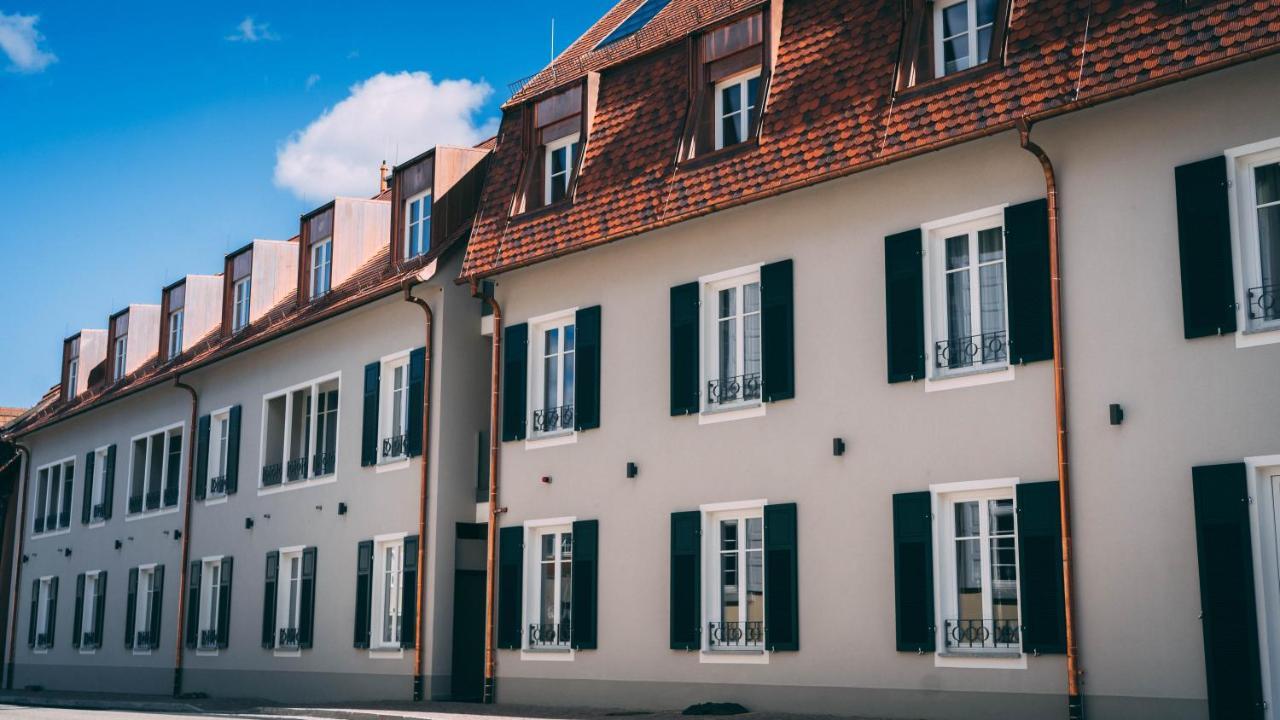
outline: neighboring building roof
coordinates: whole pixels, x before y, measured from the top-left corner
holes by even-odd
[[[506,104],[498,142],[462,275],[467,280],[491,275],[1008,129],[1020,118],[1042,119],[1280,51],[1280,3],[1251,0],[1210,0],[1186,9],[1182,0],[1095,0],[1091,5],[1070,0],[1014,2],[1004,61],[899,92],[893,91],[907,2],[786,1],[778,56],[759,140],[712,162],[675,162],[689,107],[689,57],[682,36],[755,3],[731,1],[675,0],[635,35],[596,51],[591,48],[643,0],[623,0]],[[521,102],[603,69],[592,134],[587,140],[573,203],[557,209],[510,218],[523,160]]]
[[[25,408],[7,407],[0,407],[0,428],[3,428],[15,419],[23,414],[26,410]]]

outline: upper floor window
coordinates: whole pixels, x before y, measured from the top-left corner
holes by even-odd
[[[108,517],[109,511],[107,506],[109,501],[107,494],[108,479],[114,472],[112,465],[114,461],[114,445],[96,450],[93,455],[93,465],[86,469],[86,474],[92,473],[91,477],[86,476],[86,482],[91,483],[87,491],[90,495],[89,520],[90,524],[104,522]]]
[[[533,405],[533,434],[538,435],[572,431],[575,426],[574,409],[576,381],[576,337],[575,314],[569,314],[533,325],[535,354],[532,389]]]
[[[174,426],[134,438],[132,446],[130,484],[128,512],[134,514],[176,507],[178,502],[183,450],[183,425]]]
[[[113,380],[119,380],[125,376],[127,368],[127,335],[117,335],[114,341],[113,356]]]
[[[527,121],[523,148],[525,161],[513,213],[521,213],[567,200],[571,197],[580,165],[586,136],[586,117],[591,93],[583,83],[529,104],[525,109]]]
[[[1237,157],[1235,170],[1239,237],[1239,243],[1247,325],[1251,329],[1269,329],[1280,327],[1280,141],[1274,148]]]
[[[573,176],[576,160],[580,151],[579,134],[575,133],[555,141],[545,147],[545,203],[550,204],[563,199],[568,196],[571,181]]]
[[[383,362],[383,380],[381,384],[385,396],[381,401],[382,416],[380,420],[382,425],[380,462],[396,461],[408,457],[409,379],[409,354],[405,353]]]
[[[47,533],[67,529],[70,525],[75,463],[74,459],[68,459],[40,468],[37,473],[36,493],[33,508],[33,534]]]
[[[236,492],[238,483],[239,439],[241,420],[241,407],[238,405],[212,413],[206,418],[201,418],[198,427],[197,447],[202,449],[207,453],[203,463],[197,463],[197,473],[195,495],[197,499],[216,500]]]
[[[946,75],[987,62],[990,58],[996,18],[997,0],[956,0],[937,3],[934,10],[935,69],[938,76]]]
[[[311,250],[311,259],[310,264],[311,270],[310,281],[311,298],[318,298],[329,292],[331,288],[332,266],[332,236],[323,239],[313,244]]]
[[[171,312],[168,319],[168,333],[167,358],[171,360],[181,354],[183,347],[183,335],[184,309],[180,308]]]
[[[245,277],[235,282],[233,289],[232,326],[232,332],[238,332],[250,323],[251,277]]]
[[[80,338],[76,337],[67,342],[66,386],[64,394],[65,400],[71,400],[76,396],[79,376],[79,366]]]
[[[263,449],[260,485],[264,488],[333,476],[336,467],[339,379],[335,377],[310,383],[264,398]]]
[[[928,253],[932,258],[931,288],[935,290],[933,344],[934,369],[941,372],[1008,365],[1008,348],[1005,257],[1003,216],[997,213],[953,225],[934,228],[930,232]]]
[[[710,316],[707,323],[712,332],[707,355],[707,376],[706,399],[708,407],[722,407],[730,404],[760,402],[762,387],[762,361],[760,299],[760,277],[757,268],[747,273],[708,284],[706,291]]]
[[[432,192],[428,190],[408,200],[406,204],[405,215],[405,236],[404,255],[406,259],[416,257],[424,254],[430,249],[431,235]]]
[[[759,119],[759,98],[761,78],[760,69],[758,68],[717,83],[715,87],[715,116],[717,120],[715,139],[715,148],[719,149],[739,143],[750,137]]]
[[[54,576],[47,576],[33,580],[33,611],[31,619],[30,645],[37,651],[46,651],[54,646],[54,640],[58,585],[58,578]]]

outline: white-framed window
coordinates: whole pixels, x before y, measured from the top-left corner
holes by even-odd
[[[115,338],[113,352],[113,380],[119,380],[125,376],[127,367],[127,335],[120,335]]]
[[[75,458],[68,458],[42,467],[37,470],[37,480],[35,500],[32,508],[33,526],[33,535],[38,535],[64,531],[70,527],[75,465]]]
[[[939,655],[1008,655],[1021,653],[1021,620],[1018,574],[1016,479],[934,486],[937,566],[939,570],[938,595]]]
[[[105,580],[102,571],[87,571],[84,575],[83,599],[80,619],[81,635],[79,646],[82,652],[91,651],[101,646],[101,629],[97,624],[97,608],[102,601],[100,597],[105,591]]]
[[[408,457],[409,377],[409,352],[404,352],[385,358],[382,362],[380,389],[382,395],[380,402],[381,449],[379,456],[379,463],[395,462]]]
[[[372,649],[401,649],[404,556],[404,537],[375,541],[374,560],[374,580]]]
[[[927,247],[926,251],[929,328],[930,378],[1009,367],[1008,312],[1003,208],[998,207],[925,225]]]
[[[575,426],[576,342],[576,311],[568,311],[530,321],[534,362],[531,363],[530,402],[532,436],[572,433]]]
[[[234,283],[233,290],[232,331],[237,333],[250,323],[251,279],[250,275]]]
[[[54,576],[44,576],[39,579],[36,589],[38,593],[36,618],[35,651],[42,652],[52,648],[54,640],[53,634],[56,611],[56,602],[58,578]]]
[[[338,412],[340,373],[299,385],[264,397],[260,490],[271,490],[281,486],[298,486],[335,477],[338,433]]]
[[[78,383],[79,363],[79,351],[80,339],[77,337],[69,342],[67,368],[67,384],[64,395],[65,399],[69,401],[76,396]]]
[[[168,320],[168,333],[167,358],[171,360],[176,357],[182,352],[183,346],[183,337],[184,309],[180,308],[170,313]]]
[[[425,254],[430,249],[431,235],[432,191],[427,190],[411,198],[406,202],[405,211],[405,228],[404,257],[408,259]]]
[[[569,650],[571,639],[572,605],[572,573],[573,543],[572,520],[528,526],[526,548],[528,585],[526,589],[525,622],[528,631],[525,635],[527,649]]]
[[[106,518],[105,495],[105,487],[108,468],[108,455],[110,450],[106,447],[96,449],[94,455],[93,473],[91,493],[91,524],[104,523]]]
[[[214,499],[226,497],[226,484],[228,472],[230,432],[230,409],[213,412],[210,417],[210,435],[208,465],[208,485],[205,499]]]
[[[1247,332],[1280,329],[1280,138],[1228,151],[1231,176],[1230,187],[1234,196],[1232,211],[1235,223],[1237,270],[1243,320],[1240,326]]]
[[[151,619],[154,605],[158,600],[158,582],[157,565],[144,565],[138,567],[138,579],[135,603],[135,637],[132,651],[137,654],[147,654],[158,646],[158,638],[153,636]]]
[[[550,204],[568,196],[569,189],[575,172],[580,150],[580,137],[578,132],[548,143],[545,147],[544,194],[544,204]]]
[[[279,556],[279,579],[277,591],[277,648],[286,651],[299,649],[300,618],[302,595],[302,580],[303,548],[281,549]]]
[[[741,505],[704,513],[704,550],[707,572],[704,610],[707,630],[704,649],[712,651],[723,650],[747,650],[764,651],[764,555],[763,503],[745,503]]]
[[[957,72],[987,62],[991,54],[998,0],[954,0],[934,4],[934,42],[935,74],[939,77]]]
[[[200,603],[197,609],[199,634],[197,648],[201,650],[216,650],[220,645],[219,638],[223,623],[228,620],[220,615],[223,602],[223,593],[227,591],[227,585],[223,574],[226,570],[223,557],[203,558],[201,568],[202,574],[200,584]]]
[[[734,145],[749,139],[757,126],[760,109],[760,94],[761,72],[759,67],[715,83],[714,89],[715,111],[715,149],[720,149]]]
[[[320,297],[329,292],[331,288],[332,268],[332,236],[323,239],[313,244],[311,250],[311,272],[310,297],[314,299]]]
[[[760,267],[756,265],[702,279],[702,298],[704,341],[705,350],[701,361],[703,377],[703,411],[760,405],[763,387],[760,300]]]
[[[185,423],[179,423],[172,426],[134,437],[131,442],[130,490],[127,510],[130,516],[173,509],[177,507],[182,477]]]

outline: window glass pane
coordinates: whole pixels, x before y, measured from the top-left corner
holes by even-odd
[[[763,518],[747,518],[746,523],[746,581],[745,586],[747,597],[746,620],[754,623],[763,622],[763,604],[764,600],[763,581]],[[747,641],[754,640],[754,635],[748,634]]]
[[[967,2],[960,2],[943,9],[942,13],[943,33],[943,38],[951,38],[968,30]]]
[[[956,606],[959,620],[984,620],[984,611],[982,597],[981,541],[980,536],[980,506],[978,502],[965,502],[955,504],[956,598]]]
[[[971,336],[971,321],[969,275],[967,271],[949,272],[946,277],[947,323],[948,340],[953,341]]]
[[[944,42],[944,74],[949,74],[969,67],[968,56],[968,38],[966,34]]]
[[[572,575],[571,563],[572,557],[572,533],[561,533],[560,588],[560,602],[557,623],[567,624],[571,621]]]
[[[563,405],[568,406],[574,405],[575,399],[575,370],[576,372],[575,353],[567,349],[563,357]],[[568,422],[568,418],[561,418],[562,422]],[[568,336],[566,336],[566,342],[568,342]]]
[[[759,117],[759,101],[760,79],[758,76],[747,81],[747,93],[748,123],[747,132],[749,133],[756,127]]]
[[[952,270],[967,267],[969,263],[969,244],[967,235],[961,235],[947,238],[945,239],[945,246],[946,270]]]
[[[1258,209],[1258,229],[1261,265],[1262,269],[1261,281],[1263,286],[1272,286],[1280,284],[1280,204]],[[1268,307],[1271,314],[1276,311]]]
[[[1002,228],[990,228],[979,231],[978,235],[979,245],[979,263],[985,263],[1003,258],[1003,233]]]
[[[1255,168],[1256,195],[1258,204],[1262,205],[1280,201],[1280,162]]]
[[[725,623],[737,622],[741,620],[739,609],[740,602],[738,585],[737,520],[723,520],[721,525],[721,620]]]
[[[742,91],[741,84],[734,84],[721,89],[721,108],[722,146],[728,146],[740,142],[742,138],[739,131],[740,125],[741,95]]]
[[[1004,277],[1004,263],[998,263],[979,267],[979,289],[981,309],[981,332],[985,334],[1001,332],[1005,329],[1005,317],[1004,300],[1005,296]]]
[[[559,175],[565,172],[567,164],[567,160],[566,155],[568,151],[567,147],[562,147],[551,151],[551,174],[554,176]]]
[[[420,211],[422,203],[421,200],[416,200],[410,203],[410,223],[417,223],[420,218]]]
[[[548,409],[558,407],[559,391],[559,355],[550,355],[544,359],[544,409]]]
[[[996,0],[977,0],[976,11],[976,20],[979,27],[993,23],[995,18],[996,6]]]
[[[989,60],[992,47],[993,30],[991,26],[979,29],[977,36],[977,64],[985,63]]]
[[[1011,631],[1017,626],[1010,621],[1018,620],[1017,593],[1017,566],[1014,530],[1014,506],[1012,498],[988,501],[990,535],[992,612],[995,623],[994,631],[999,636]]]
[[[572,323],[564,327],[564,352],[572,352],[575,348],[575,327]]]

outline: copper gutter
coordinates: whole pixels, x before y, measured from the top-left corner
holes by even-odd
[[[423,402],[423,417],[421,437],[422,454],[420,472],[420,491],[418,524],[416,610],[415,626],[416,630],[413,681],[413,701],[424,700],[424,678],[423,673],[425,646],[423,614],[426,579],[426,519],[428,511],[429,488],[430,428],[430,405],[432,378],[433,313],[428,302],[411,294],[416,281],[412,276],[402,282],[404,300],[420,307],[424,313],[425,352]]]
[[[493,321],[492,334],[490,420],[489,427],[490,442],[488,520],[487,527],[485,619],[485,660],[482,702],[490,705],[495,701],[496,679],[495,634],[496,534],[497,515],[501,512],[498,507],[499,411],[502,326],[501,308],[491,292],[483,291],[477,282],[471,281],[472,297],[482,298],[491,307]]]
[[[190,547],[190,532],[193,495],[195,458],[198,446],[197,430],[198,412],[198,395],[194,388],[182,382],[180,375],[175,375],[174,386],[187,391],[191,398],[191,409],[189,431],[190,440],[187,461],[182,533],[181,540],[181,561],[179,567],[179,581],[177,597],[177,629],[175,635],[175,660],[173,676],[173,697],[182,695],[182,690],[187,590],[187,577]]]
[[[25,531],[25,498],[30,476],[31,453],[29,448],[14,441],[10,440],[23,458],[23,471],[17,494],[17,534],[15,538],[15,550],[12,562],[14,576],[10,598],[11,608],[6,640],[8,644],[4,687],[11,690],[13,686],[14,664],[16,644],[17,617],[21,587],[21,576]]]
[[[1055,172],[1051,161],[1042,148],[1030,140],[1031,124],[1026,117],[1016,120],[1021,147],[1036,156],[1043,169],[1047,192],[1049,249],[1053,346],[1053,366],[1059,496],[1064,592],[1068,684],[1069,720],[1084,720],[1083,698],[1080,691],[1080,679],[1083,673],[1080,667],[1079,651],[1075,640],[1073,568],[1070,491],[1068,464],[1068,431],[1062,331],[1062,302],[1058,198]]]

